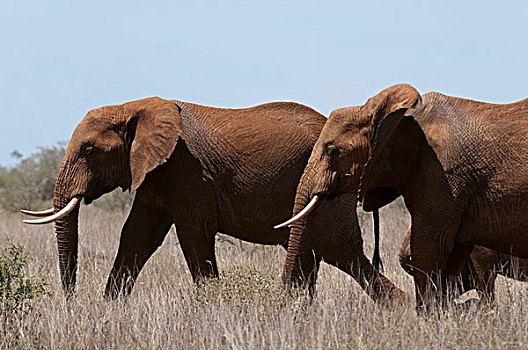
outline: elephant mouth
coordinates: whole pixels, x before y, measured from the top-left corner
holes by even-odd
[[[341,191],[343,192],[337,192],[325,193],[324,195],[320,193],[318,195],[322,197],[323,196],[327,199],[334,199],[346,193],[346,191]]]
[[[103,191],[99,194],[93,195],[85,195],[83,196],[84,202],[87,205],[89,205],[94,201],[98,199],[104,195],[105,194],[112,191],[114,189],[109,189],[111,190]]]
[[[98,175],[94,180],[93,184],[89,188],[94,189],[86,191],[82,196],[86,205],[90,205],[94,201],[100,198],[107,193],[108,193],[119,187],[117,186],[108,184],[104,181],[102,181]]]

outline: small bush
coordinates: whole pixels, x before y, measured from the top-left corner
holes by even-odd
[[[213,278],[204,280],[200,287],[196,291],[196,298],[203,303],[212,303],[214,300],[232,303],[232,306],[243,307],[249,307],[254,303],[256,299],[262,299],[267,307],[275,307],[284,301],[285,294],[281,284],[270,275],[263,274],[255,269],[237,268],[230,271],[221,273],[220,278],[217,279]]]
[[[0,253],[0,314],[3,316],[10,314],[21,313],[25,313],[30,310],[30,300],[44,293],[46,282],[45,277],[41,277],[35,280],[27,278],[24,270],[30,259],[25,255],[23,246],[14,244],[8,239],[8,247],[3,249]]]
[[[45,293],[46,280],[44,276],[31,279],[26,276],[25,269],[30,259],[25,255],[23,246],[14,244],[8,239],[8,246],[0,252],[0,314],[4,332],[9,328],[8,325],[15,317],[22,317],[31,311],[31,300]]]

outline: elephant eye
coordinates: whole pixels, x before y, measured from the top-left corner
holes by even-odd
[[[85,153],[88,156],[94,155],[96,152],[96,148],[91,146],[90,146],[86,148]]]
[[[337,154],[338,151],[337,148],[333,147],[327,149],[326,153],[328,156],[332,156],[336,154]]]

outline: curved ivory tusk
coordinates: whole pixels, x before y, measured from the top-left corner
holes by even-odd
[[[29,224],[43,224],[50,223],[65,216],[75,209],[75,208],[78,204],[80,200],[80,197],[75,197],[70,200],[70,201],[63,209],[53,215],[39,219],[27,220],[23,220],[24,223]]]
[[[309,215],[312,210],[315,209],[316,205],[318,202],[320,198],[318,195],[314,195],[314,196],[307,206],[300,212],[297,215],[283,223],[278,225],[274,226],[274,229],[278,229],[287,227],[293,223],[305,218],[305,217]]]
[[[54,208],[51,208],[46,210],[40,211],[32,211],[21,209],[20,212],[26,215],[38,217],[46,217],[53,214],[54,212]]]

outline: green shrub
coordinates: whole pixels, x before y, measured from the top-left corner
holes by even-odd
[[[25,269],[30,259],[25,255],[23,246],[14,244],[7,238],[8,246],[0,252],[0,314],[5,327],[7,319],[15,315],[26,314],[31,310],[31,300],[39,296],[45,292],[46,281],[44,277],[32,279],[26,277]]]

